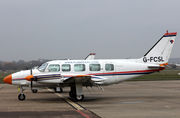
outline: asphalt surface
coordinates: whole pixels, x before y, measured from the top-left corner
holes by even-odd
[[[171,118],[180,118],[180,81],[141,81],[139,82],[125,82],[118,84],[103,87],[106,91],[102,91],[95,87],[86,89],[86,87],[82,88],[84,89],[85,99],[80,102],[76,102],[69,98],[69,88],[63,88],[64,92],[59,94],[57,94],[52,91],[45,89],[38,91],[38,93],[33,93],[29,90],[23,91],[26,96],[26,100],[20,102],[18,99],[19,92],[16,86],[5,84],[0,84],[0,117],[35,117],[62,117],[69,118],[67,117],[87,118],[91,117],[94,118],[98,117],[109,118],[118,118],[116,117],[125,118]]]

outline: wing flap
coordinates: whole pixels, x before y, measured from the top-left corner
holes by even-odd
[[[64,80],[63,82],[66,83],[84,83],[91,80],[91,76],[87,75],[76,75],[71,77],[70,77]]]
[[[83,75],[76,75],[72,76],[68,78],[66,78],[63,82],[67,84],[70,84],[81,83],[85,86],[89,86],[98,85],[104,84],[104,82],[107,78],[97,76]]]

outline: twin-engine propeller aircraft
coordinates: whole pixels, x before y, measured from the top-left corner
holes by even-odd
[[[20,95],[18,96],[19,100],[24,100],[25,96],[23,92],[26,89],[30,89],[34,92],[37,92],[37,90],[42,89],[46,87],[54,88],[56,92],[62,92],[62,87],[70,87],[71,89],[69,93],[70,97],[80,101],[84,99],[83,86],[97,86],[103,90],[102,86],[114,84],[117,84],[123,81],[138,77],[144,75],[160,71],[165,69],[165,67],[168,63],[170,55],[175,39],[177,32],[170,33],[166,32],[158,41],[142,58],[136,59],[114,59],[94,60],[95,54],[96,53],[92,53],[85,58],[85,60],[56,60],[47,62],[38,67],[34,69],[17,72],[10,75],[4,78],[4,82],[13,85],[20,86]]]

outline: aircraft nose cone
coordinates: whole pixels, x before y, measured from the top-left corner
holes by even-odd
[[[4,82],[10,84],[12,84],[12,75],[9,75],[3,79]]]

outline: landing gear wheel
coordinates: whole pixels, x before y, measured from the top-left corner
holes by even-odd
[[[71,98],[75,98],[75,96],[71,90],[69,93],[69,95]]]
[[[26,98],[24,94],[19,94],[18,99],[21,100],[25,100],[25,98]]]
[[[34,89],[32,91],[33,93],[37,93],[38,90]]]
[[[71,92],[70,90],[69,95],[72,99],[73,94],[72,96],[72,91]]]
[[[75,99],[78,101],[82,101],[84,99],[84,95],[77,95]]]

